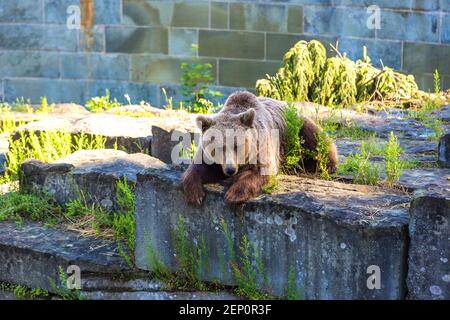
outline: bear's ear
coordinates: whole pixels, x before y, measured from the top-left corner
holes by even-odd
[[[252,108],[251,108],[246,111],[242,113],[239,114],[239,118],[241,122],[244,126],[251,127],[253,126],[253,122],[255,117],[255,110]]]
[[[196,120],[196,123],[203,133],[213,125],[215,124],[215,122],[212,118],[201,115],[199,115]]]

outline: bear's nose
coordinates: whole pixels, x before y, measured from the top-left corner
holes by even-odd
[[[228,176],[232,176],[237,173],[237,168],[229,166],[228,165],[225,169],[225,174]]]

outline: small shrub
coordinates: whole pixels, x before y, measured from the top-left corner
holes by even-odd
[[[17,299],[46,299],[50,296],[49,292],[40,288],[29,288],[22,285],[18,285],[5,282],[0,282],[0,291],[3,291],[12,292]]]
[[[402,163],[400,157],[403,151],[398,142],[396,137],[392,131],[390,137],[385,149],[386,176],[386,180],[388,184],[392,184],[398,181],[402,174]]]
[[[439,95],[441,90],[440,77],[439,71],[436,69],[434,73],[434,93],[437,95]]]
[[[314,40],[309,42],[305,41],[298,41],[284,56],[282,66],[274,76],[269,76],[265,79],[257,80],[256,89],[259,95],[265,96],[284,101],[310,101],[331,107],[350,106],[360,102],[377,100],[382,101],[391,100],[389,101],[408,100],[421,95],[413,75],[405,75],[385,66],[382,70],[374,68],[364,46],[364,56],[362,60],[353,61],[339,52],[337,48],[332,48],[337,52],[335,57],[327,57],[326,48],[319,42]]]
[[[304,148],[302,146],[302,142],[300,138],[300,132],[303,126],[303,119],[297,115],[297,110],[293,104],[289,104],[286,108],[284,115],[285,121],[286,123],[285,140],[284,161],[282,166],[281,171],[288,174],[293,173],[303,172],[305,167],[304,168],[303,159],[306,156]]]
[[[135,200],[132,186],[128,184],[126,178],[118,181],[117,188],[116,197],[119,209],[114,213],[113,218],[112,225],[117,243],[118,241],[119,252],[129,265],[133,265],[134,258],[135,242]],[[121,246],[124,241],[131,254],[127,254],[126,250]]]
[[[1,112],[0,115],[0,134],[9,134],[15,131],[16,129],[25,124],[25,122],[23,121],[17,121],[15,117],[9,112]]]
[[[41,101],[40,105],[36,111],[36,112],[45,113],[49,113],[54,111],[54,105],[49,105],[48,102],[47,98],[44,96],[45,97],[41,97],[40,101]]]
[[[353,182],[359,184],[364,184],[375,185],[379,182],[379,178],[380,166],[376,164],[372,164],[369,160],[371,154],[366,150],[364,142],[362,143],[360,153],[352,154],[347,157],[344,162],[339,165],[338,170],[339,174],[353,174]]]
[[[276,176],[270,176],[267,183],[262,187],[262,192],[266,194],[271,194],[277,189],[279,185]]]
[[[103,112],[115,107],[119,107],[121,105],[117,100],[115,97],[113,101],[110,98],[110,93],[108,89],[105,90],[105,95],[91,98],[86,104],[86,107],[89,111],[94,112]]]
[[[301,299],[301,295],[297,289],[296,282],[296,273],[295,268],[296,267],[292,266],[289,268],[288,275],[287,298],[289,300],[299,300]]]
[[[12,136],[9,139],[9,151],[7,155],[6,176],[4,181],[10,181],[17,180],[19,175],[19,170],[21,163],[27,159],[32,158],[46,162],[51,162],[66,156],[76,151],[84,149],[104,149],[106,139],[102,136],[93,136],[82,133],[73,138],[71,133],[67,132],[41,131],[39,135],[32,131],[27,132],[21,131],[17,140],[13,140]]]
[[[25,99],[22,97],[20,98],[16,98],[15,102],[12,103],[11,110],[17,112],[21,112],[32,113],[35,111],[34,110],[29,99]]]
[[[54,293],[64,300],[84,300],[79,289],[69,289],[67,285],[67,280],[68,278],[66,273],[63,268],[59,265],[59,272],[58,272],[60,287],[54,279],[50,278],[48,278],[49,281],[51,286]]]
[[[192,45],[191,49],[193,53],[194,57],[190,63],[182,62],[181,67],[182,77],[181,75],[182,93],[185,98],[186,96],[185,104],[190,107],[190,112],[201,113],[211,112],[213,108],[211,103],[207,101],[216,97],[222,96],[222,92],[210,89],[210,86],[214,84],[214,79],[212,75],[212,65],[208,63],[201,63],[197,55],[198,47],[197,45]]]

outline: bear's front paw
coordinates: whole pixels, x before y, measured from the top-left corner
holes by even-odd
[[[256,195],[247,185],[239,183],[237,183],[232,185],[225,195],[225,199],[228,204],[236,204],[244,202],[249,200],[255,197]]]
[[[188,186],[190,187],[185,186],[184,190],[184,194],[186,202],[190,205],[192,205],[198,207],[200,206],[205,196],[205,193],[202,185],[200,184],[192,184]]]

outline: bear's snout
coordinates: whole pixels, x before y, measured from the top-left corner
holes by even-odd
[[[224,174],[228,176],[232,176],[236,174],[238,170],[238,168],[234,166],[228,165],[224,167],[223,166],[223,170]]]

